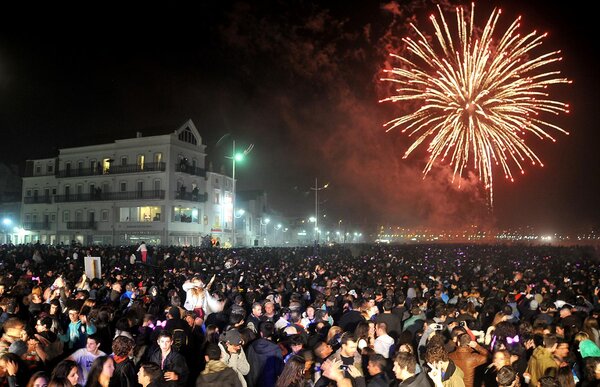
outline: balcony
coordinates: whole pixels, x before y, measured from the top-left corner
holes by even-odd
[[[52,196],[48,195],[43,195],[45,196],[39,196],[25,197],[23,200],[25,204],[51,204],[52,202]]]
[[[193,165],[189,165],[182,163],[180,163],[175,165],[175,171],[178,172],[186,173],[191,175],[203,177],[206,177],[206,170],[201,168],[192,166]]]
[[[27,222],[23,223],[23,228],[26,230],[50,230],[51,228],[51,223],[49,222]]]
[[[207,200],[208,194],[206,193],[199,194],[201,193],[188,192],[176,191],[175,194],[175,198],[176,200],[180,200],[196,202],[206,202]]]
[[[56,203],[73,202],[102,201],[133,200],[160,199],[165,199],[165,190],[152,190],[150,191],[138,191],[116,192],[98,192],[83,194],[56,195],[54,199]]]
[[[39,171],[39,172],[31,170],[26,170],[23,175],[23,177],[35,177],[50,176],[54,176],[55,174],[54,170],[50,171]]]
[[[108,169],[96,168],[89,168],[75,169],[61,170],[55,175],[59,178],[93,176],[135,173],[150,172],[164,172],[166,169],[166,162],[159,162],[157,163],[145,163],[142,165],[135,164],[121,165],[111,165]]]
[[[68,222],[67,223],[67,229],[70,230],[79,230],[83,229],[96,230],[97,228],[97,222],[95,221],[72,221]]]

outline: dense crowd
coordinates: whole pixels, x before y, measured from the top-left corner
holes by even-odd
[[[214,248],[149,246],[52,246],[38,245],[0,245],[0,387],[91,387],[280,386],[487,386],[592,386],[600,380],[599,284],[600,274],[596,251],[586,247],[471,245],[364,245],[351,247],[289,248],[222,249]],[[101,257],[101,275],[91,279],[85,274],[84,257]]]

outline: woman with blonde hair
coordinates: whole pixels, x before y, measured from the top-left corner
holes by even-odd
[[[210,294],[210,289],[215,279],[215,275],[214,274],[210,281],[206,286],[200,277],[195,276],[190,280],[186,281],[182,286],[182,288],[186,293],[186,299],[184,304],[184,308],[189,311],[194,311],[199,316],[206,316],[212,313],[222,311],[223,307],[222,303]]]

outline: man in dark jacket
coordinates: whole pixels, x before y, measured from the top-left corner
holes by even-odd
[[[399,352],[394,361],[393,369],[395,376],[400,382],[399,386],[406,387],[406,386],[413,387],[432,387],[433,384],[425,372],[416,373],[416,359],[413,354],[405,352]]]
[[[159,335],[157,340],[159,347],[150,357],[150,361],[160,365],[167,385],[172,387],[181,386],[185,386],[189,375],[189,370],[184,357],[180,354],[172,349],[172,338],[170,333],[163,329]]]
[[[210,342],[207,346],[205,358],[206,362],[206,366],[196,381],[196,387],[242,387],[241,382],[236,372],[221,361],[221,351],[218,345]]]
[[[152,363],[143,363],[140,368],[137,374],[137,379],[139,384],[143,387],[160,387],[164,386],[164,382],[162,372],[159,365]]]
[[[378,354],[374,354],[369,356],[367,368],[368,372],[371,377],[370,381],[368,382],[367,387],[389,387],[392,382],[388,376],[385,371],[387,367],[387,361],[382,355]]]
[[[278,377],[281,373],[284,366],[282,353],[278,345],[272,342],[272,337],[275,329],[273,323],[269,321],[260,322],[259,329],[261,337],[253,342],[249,348],[247,359],[250,366],[250,371],[247,377],[248,387],[274,387]]]

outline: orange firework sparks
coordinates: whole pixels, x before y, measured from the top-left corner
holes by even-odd
[[[551,99],[546,89],[551,84],[571,83],[568,79],[560,77],[560,71],[544,71],[547,65],[561,60],[560,51],[549,52],[541,55],[534,55],[533,50],[540,46],[546,34],[539,35],[534,31],[522,37],[518,32],[521,17],[516,19],[498,40],[493,35],[501,11],[494,10],[480,34],[474,33],[474,4],[471,9],[470,22],[466,19],[462,7],[456,10],[458,37],[454,38],[439,6],[439,21],[433,14],[430,18],[435,30],[436,48],[415,25],[411,25],[420,38],[416,41],[409,38],[403,39],[409,51],[420,63],[392,53],[402,66],[385,71],[391,75],[381,80],[396,83],[396,94],[379,101],[413,101],[419,109],[385,123],[388,131],[401,126],[403,133],[409,131],[409,136],[419,135],[405,153],[404,158],[430,137],[428,148],[430,157],[423,171],[425,177],[437,161],[443,162],[448,156],[455,175],[461,175],[469,165],[478,172],[488,193],[491,206],[493,199],[493,165],[500,165],[507,179],[513,180],[512,168],[517,167],[524,174],[523,165],[526,161],[543,166],[535,152],[525,143],[524,136],[527,132],[556,141],[546,130],[553,129],[568,134],[565,130],[541,118],[539,113],[568,113],[568,105]]]

